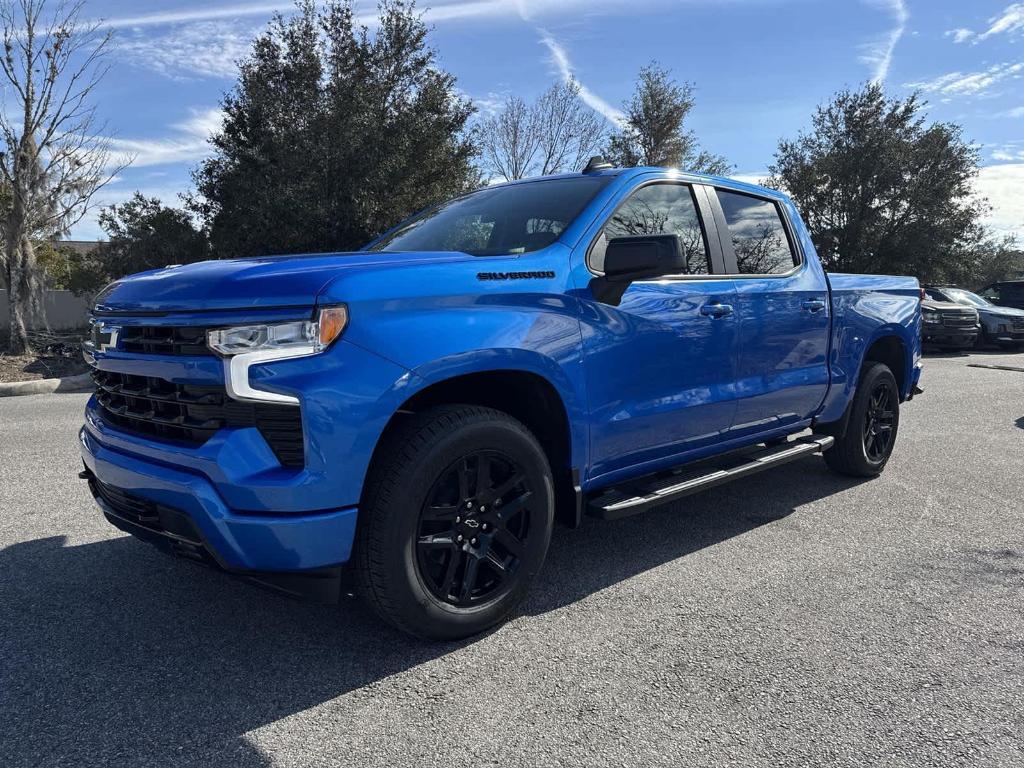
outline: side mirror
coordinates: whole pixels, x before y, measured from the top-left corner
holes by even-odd
[[[605,277],[614,282],[625,280],[631,281],[681,272],[684,268],[684,259],[678,236],[673,234],[618,237],[610,240],[606,248],[604,264]]]
[[[604,262],[604,276],[593,278],[590,283],[591,290],[598,301],[616,306],[621,302],[622,295],[633,281],[680,273],[685,271],[685,260],[678,236],[674,234],[618,237],[611,239],[606,246]]]

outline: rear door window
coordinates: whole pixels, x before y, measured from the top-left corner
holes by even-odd
[[[738,274],[773,275],[789,273],[799,263],[790,242],[778,205],[773,201],[717,188],[717,195],[723,210],[736,259]]]

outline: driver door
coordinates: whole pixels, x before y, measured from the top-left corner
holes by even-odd
[[[635,187],[619,199],[596,233],[590,234],[579,247],[586,260],[585,280],[603,271],[603,254],[609,240],[618,237],[673,234],[679,236],[686,260],[683,272],[631,282],[618,305],[598,301],[588,289],[581,292],[584,367],[591,421],[589,481],[650,471],[678,462],[683,454],[712,453],[731,428],[736,407],[735,371],[740,329],[733,308],[737,294],[733,280],[726,276],[722,251],[715,230],[704,225],[713,220],[704,186],[661,180]]]

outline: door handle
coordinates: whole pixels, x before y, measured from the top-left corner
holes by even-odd
[[[806,309],[813,313],[816,313],[826,308],[826,301],[819,299],[808,299],[803,302],[802,306]]]
[[[715,318],[719,318],[733,314],[733,306],[716,302],[703,305],[700,308],[700,314],[704,316]]]

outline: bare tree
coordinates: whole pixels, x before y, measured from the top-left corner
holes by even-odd
[[[540,160],[540,176],[580,169],[601,143],[605,132],[605,120],[594,111],[584,104],[580,97],[580,86],[574,81],[553,84],[538,100],[533,109]]]
[[[10,322],[9,352],[23,355],[29,348],[27,334],[28,318],[42,314],[42,279],[32,241],[63,235],[88,212],[93,195],[121,169],[109,169],[110,139],[103,135],[103,126],[97,124],[91,95],[108,68],[105,60],[111,37],[98,24],[81,22],[82,2],[56,2],[51,13],[46,0],[0,0],[0,19],[4,48],[0,70],[9,99],[0,113],[0,132],[4,146],[0,156],[0,180],[9,198],[0,214],[0,231],[3,241],[0,269],[9,292]]]
[[[581,101],[579,85],[571,81],[552,85],[530,106],[518,97],[509,98],[500,112],[482,123],[478,132],[483,158],[487,171],[506,180],[513,180],[532,175],[546,175],[579,169],[603,141],[605,130],[604,120]]]
[[[492,173],[499,175],[506,180],[515,180],[525,177],[528,173],[538,149],[536,132],[531,108],[519,97],[510,97],[505,103],[501,111],[482,123],[479,129],[480,145],[485,164]]]

